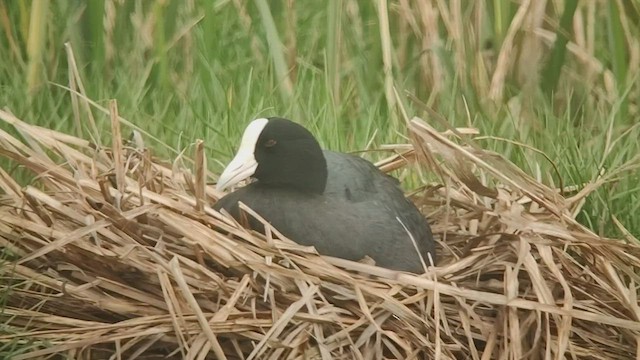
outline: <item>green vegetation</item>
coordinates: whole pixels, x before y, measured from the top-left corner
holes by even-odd
[[[498,1],[337,1],[318,2],[254,0],[186,1],[32,1],[0,1],[0,104],[27,121],[87,137],[95,133],[84,108],[75,113],[69,88],[77,88],[69,72],[69,54],[72,49],[87,96],[107,108],[109,99],[117,99],[120,114],[175,149],[182,150],[199,138],[205,139],[212,169],[217,171],[230,156],[247,121],[258,116],[279,115],[302,121],[317,133],[326,147],[353,151],[401,141],[406,131],[395,100],[394,85],[403,95],[412,94],[458,127],[477,127],[485,138],[478,140],[482,146],[497,151],[547,183],[560,184],[550,162],[520,143],[543,150],[558,167],[564,185],[581,184],[596,180],[600,173],[609,180],[588,198],[579,220],[602,235],[624,237],[623,226],[636,237],[640,236],[640,185],[639,172],[638,79],[640,39],[640,7],[637,2],[579,2],[575,0],[540,2]],[[406,97],[408,113],[430,120],[422,106]],[[94,111],[98,129],[109,130],[108,116]],[[170,159],[176,154],[158,146],[155,152]],[[102,141],[110,137],[103,130]],[[628,171],[616,173],[624,165]]]

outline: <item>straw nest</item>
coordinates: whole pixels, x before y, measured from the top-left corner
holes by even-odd
[[[439,266],[422,275],[399,273],[366,264],[319,256],[313,250],[282,239],[274,228],[265,236],[250,232],[206,206],[221,195],[205,183],[207,174],[201,143],[196,143],[195,161],[186,166],[155,161],[148,149],[121,143],[118,116],[112,116],[113,144],[103,148],[83,139],[24,123],[9,113],[0,111],[0,119],[14,127],[20,138],[0,130],[0,154],[12,167],[0,169],[0,245],[4,250],[2,291],[5,295],[0,342],[23,352],[14,359],[60,355],[76,358],[301,359],[379,359],[383,358],[450,359],[619,359],[640,358],[640,309],[638,302],[640,247],[620,241],[600,238],[576,222],[573,216],[588,188],[568,199],[526,175],[509,162],[468,142],[462,147],[451,133],[440,133],[418,118],[408,122],[414,146],[382,163],[383,170],[399,169],[412,159],[440,175],[444,186],[425,186],[411,196],[430,219],[439,241]],[[32,175],[32,181],[24,187],[15,180],[26,178],[24,169]]]

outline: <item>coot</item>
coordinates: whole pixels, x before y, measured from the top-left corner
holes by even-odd
[[[275,117],[257,119],[251,122],[245,130],[237,154],[224,170],[218,181],[217,188],[223,190],[251,176],[255,181],[221,198],[214,206],[215,210],[226,209],[236,220],[246,219],[251,228],[260,231],[264,230],[261,223],[239,212],[238,201],[242,202],[262,216],[284,235],[301,244],[315,247],[319,253],[356,261],[368,256],[376,261],[376,265],[396,270],[422,273],[424,269],[423,263],[429,265],[435,260],[435,245],[429,225],[417,209],[404,195],[396,179],[381,172],[371,163],[356,156],[321,149],[313,135],[304,127],[289,120]]]

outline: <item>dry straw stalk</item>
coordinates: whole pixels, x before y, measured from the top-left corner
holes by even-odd
[[[275,228],[263,236],[240,228],[237,223],[203,205],[222,195],[207,187],[202,148],[199,144],[195,172],[155,160],[148,149],[124,145],[116,135],[110,148],[103,148],[83,139],[28,124],[1,110],[0,120],[14,127],[20,138],[0,130],[0,156],[14,167],[0,170],[0,245],[8,255],[2,264],[2,292],[7,294],[0,342],[21,344],[26,351],[14,359],[38,358],[60,353],[74,358],[299,359],[305,358],[342,359],[416,358],[457,359],[619,359],[640,358],[640,309],[638,302],[640,247],[620,241],[600,238],[576,222],[572,216],[572,204],[553,190],[535,181],[501,157],[474,146],[462,146],[417,118],[409,123],[414,146],[382,163],[382,169],[398,169],[411,159],[441,175],[444,186],[425,186],[412,197],[430,219],[440,242],[440,266],[423,275],[403,274],[365,264],[320,256],[279,236]],[[117,111],[112,103],[112,128],[119,129]],[[23,179],[29,173],[33,180],[24,187],[15,178]]]

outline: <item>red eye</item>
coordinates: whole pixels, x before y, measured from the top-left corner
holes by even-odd
[[[268,148],[272,147],[277,144],[277,141],[273,139],[270,139],[265,142],[264,146]]]

